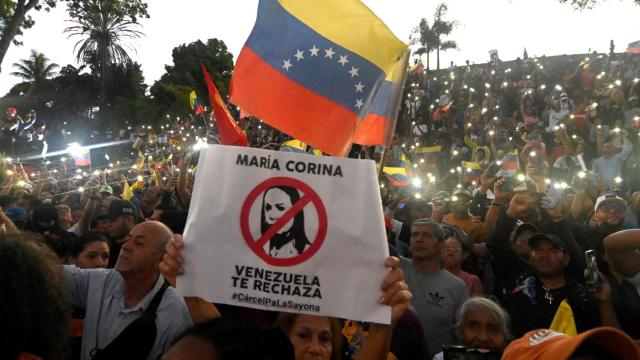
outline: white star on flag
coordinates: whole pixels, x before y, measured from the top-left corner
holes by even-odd
[[[354,91],[359,92],[363,92],[364,86],[365,85],[361,83],[363,82],[359,82],[359,83],[355,85],[356,90]]]
[[[343,66],[350,61],[348,60],[346,55],[342,56],[340,56],[340,60],[338,62]]]
[[[332,58],[332,56],[336,53],[331,49],[333,48],[330,48],[325,50],[325,57]]]
[[[304,59],[303,52],[304,54],[304,52],[298,49],[295,55],[294,56],[297,60],[298,62],[303,59]]]
[[[363,103],[362,99],[358,99],[356,102],[356,103],[355,107],[359,109],[363,107],[364,103]]]
[[[320,49],[316,48],[315,43],[311,49],[309,49],[309,50],[311,54],[312,58],[314,56],[318,56],[318,52],[319,50]]]
[[[282,68],[286,70],[287,71],[289,71],[289,68],[293,66],[292,65],[290,59],[286,59],[288,60],[283,60],[283,64]]]
[[[351,66],[351,70],[348,72],[350,73],[352,78],[356,76],[359,76],[358,72],[359,70],[358,68],[352,67]]]

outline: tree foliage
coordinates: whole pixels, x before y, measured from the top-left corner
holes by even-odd
[[[596,7],[601,1],[599,0],[557,0],[561,3],[570,3],[573,8],[577,10],[581,10],[592,9]],[[636,5],[640,5],[640,0],[633,0]]]
[[[34,21],[29,13],[33,10],[39,10],[43,9],[48,11],[57,4],[57,0],[0,0],[0,66],[11,43],[17,45],[21,45],[19,38],[23,31],[30,28],[34,25]]]
[[[456,41],[446,39],[458,23],[454,20],[445,20],[448,11],[448,7],[444,2],[437,6],[433,16],[433,20],[431,26],[426,18],[422,18],[418,26],[412,31],[412,43],[420,46],[413,52],[419,55],[427,54],[427,68],[429,68],[429,56],[432,51],[436,51],[437,55],[437,69],[440,69],[440,63],[439,59],[440,51],[452,50],[458,48]]]
[[[184,110],[189,108],[189,92],[195,90],[202,104],[208,104],[208,94],[200,66],[202,62],[208,70],[216,86],[223,97],[227,96],[233,68],[233,56],[228,51],[224,42],[217,39],[209,39],[206,44],[199,40],[189,44],[184,44],[177,47],[172,50],[173,65],[164,66],[166,73],[151,87],[150,91],[156,102],[167,105],[166,112],[171,116],[182,114]]]
[[[129,63],[131,59],[128,52],[135,50],[127,41],[140,38],[143,34],[137,29],[141,26],[137,21],[138,17],[148,17],[147,4],[139,0],[70,0],[68,6],[68,12],[74,24],[64,30],[71,37],[79,37],[80,39],[74,47],[77,61],[82,64],[87,64],[94,70],[94,74],[100,81],[102,103],[106,106],[106,99],[109,86],[113,80],[112,71],[113,65]]]
[[[47,82],[49,82],[49,78],[54,75],[58,65],[50,62],[48,58],[42,53],[35,50],[31,50],[30,58],[21,60],[13,65],[17,70],[10,74],[14,76],[19,77],[29,84],[31,89],[42,89]]]

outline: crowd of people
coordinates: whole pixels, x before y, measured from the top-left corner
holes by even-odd
[[[25,152],[41,152],[23,135],[48,126],[38,123],[33,112],[26,122],[11,108],[2,126],[4,157],[1,189],[0,293],[1,359],[349,359],[456,359],[465,356],[476,359],[640,358],[640,246],[640,131],[640,58],[636,56],[591,54],[585,56],[521,59],[508,63],[468,64],[435,73],[412,67],[393,144],[388,148],[353,145],[349,156],[377,161],[390,258],[380,260],[390,271],[380,285],[380,303],[392,306],[391,326],[320,316],[271,312],[206,302],[199,298],[181,298],[174,288],[177,276],[183,273],[182,238],[197,170],[198,150],[218,141],[212,124],[202,116],[164,120],[157,124],[90,133],[83,145],[95,145],[88,160],[74,147],[66,153],[31,161]],[[289,138],[256,119],[240,119],[251,146],[277,151]],[[65,132],[36,136],[34,140],[70,135]],[[305,144],[294,151],[312,152]]]

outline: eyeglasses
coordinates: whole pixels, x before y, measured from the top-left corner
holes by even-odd
[[[607,213],[611,211],[612,210],[617,213],[624,213],[626,210],[626,206],[618,204],[604,204],[598,208],[600,210]]]
[[[449,255],[455,255],[457,253],[461,251],[461,249],[459,248],[444,248],[444,251]]]

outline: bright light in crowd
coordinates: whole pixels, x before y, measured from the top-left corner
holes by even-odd
[[[556,85],[555,86],[555,90],[560,91],[562,91],[562,87],[558,84]]]
[[[413,178],[412,181],[413,186],[418,187],[416,188],[420,188],[422,186],[422,182],[421,179],[420,179],[416,177],[417,178]]]
[[[144,176],[138,175],[137,177],[137,181],[143,181],[144,178],[142,177]]]
[[[579,173],[578,171],[578,177],[580,178],[584,178],[586,177],[586,173],[584,171],[580,171]]]
[[[416,199],[420,199],[421,198],[421,194],[419,193],[417,193],[414,195]]]
[[[69,144],[66,151],[74,157],[78,157],[84,154],[85,151],[83,147],[79,144],[75,142]]]
[[[78,190],[80,193],[84,192],[85,188],[84,190],[84,187],[79,187]]]
[[[623,179],[620,177],[616,177],[615,179],[614,177],[614,182],[618,184],[621,183],[622,183]]]
[[[534,151],[531,151],[529,154],[530,157],[534,157],[538,154]]]
[[[615,80],[615,82],[614,82],[616,86],[621,86],[622,84],[621,80],[617,79],[619,80]]]
[[[110,160],[110,158],[108,154],[105,154],[104,156],[106,160]]]
[[[13,160],[12,158],[8,157],[6,158],[5,159],[8,164],[11,164]]]
[[[521,182],[525,181],[526,179],[525,175],[523,174],[518,174],[517,176],[517,180]]]
[[[99,170],[95,170],[93,173],[93,175],[98,176],[100,175],[100,171]]]
[[[549,185],[550,183],[551,185],[551,179],[547,178],[544,179],[545,184]]]

